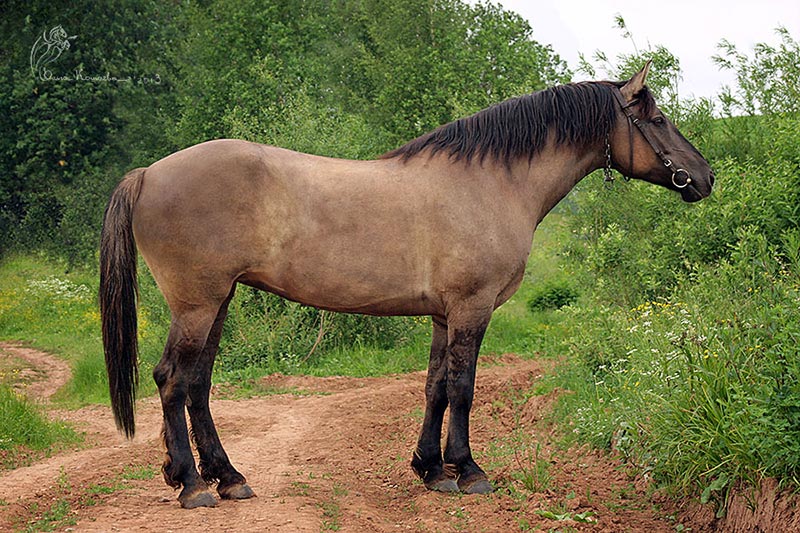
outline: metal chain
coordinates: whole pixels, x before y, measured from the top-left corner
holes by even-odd
[[[615,179],[612,172],[611,163],[611,150],[608,132],[605,137],[605,165],[603,169],[604,179],[604,183],[608,189],[614,188],[613,187]]]

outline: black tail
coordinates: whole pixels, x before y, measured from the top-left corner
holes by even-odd
[[[114,191],[105,212],[101,237],[100,254],[100,281],[99,298],[105,359],[113,412],[117,426],[129,439],[135,434],[134,407],[138,375],[137,360],[138,350],[137,327],[137,252],[132,229],[132,211],[139,194],[145,169],[139,168],[129,172]]]

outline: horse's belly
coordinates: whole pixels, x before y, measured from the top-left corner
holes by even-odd
[[[369,277],[363,276],[353,276],[344,271],[338,274],[326,275],[315,270],[304,272],[285,272],[280,276],[267,272],[248,272],[238,279],[242,283],[272,292],[290,300],[315,307],[334,311],[375,315],[410,315],[437,314],[439,310],[435,299],[428,290],[415,288],[415,284],[410,281],[404,285],[395,277],[391,279],[384,279],[376,273]]]

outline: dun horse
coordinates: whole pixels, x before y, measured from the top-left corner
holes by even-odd
[[[105,354],[115,421],[129,438],[134,434],[134,403],[137,378],[136,269],[137,246],[171,309],[172,321],[163,356],[153,373],[162,401],[166,455],[162,470],[166,484],[182,489],[178,498],[183,507],[213,506],[218,502],[208,489],[215,481],[221,498],[249,498],[254,494],[221,446],[209,409],[210,378],[227,310],[237,283],[259,288],[320,309],[375,315],[431,315],[433,324],[424,419],[411,466],[431,490],[486,494],[494,489],[472,456],[468,436],[478,350],[493,311],[510,297],[520,285],[537,224],[582,178],[596,168],[617,169],[627,177],[643,179],[679,192],[686,202],[698,201],[710,194],[714,175],[703,157],[659,110],[645,84],[649,64],[627,82],[587,82],[560,86],[505,101],[434,130],[373,161],[336,160],[238,140],[210,141],[179,151],[149,166],[130,171],[112,194],[102,230],[100,296]],[[195,465],[184,410],[188,413],[200,463]],[[441,448],[443,414],[450,407],[445,449]]]

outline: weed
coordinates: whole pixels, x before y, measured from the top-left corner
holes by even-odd
[[[334,497],[338,497],[347,496],[350,492],[344,487],[341,484],[334,482],[332,492],[333,490],[333,495]]]
[[[308,496],[311,487],[309,483],[297,481],[292,481],[290,484],[291,489],[290,494],[292,496]]]
[[[65,497],[72,492],[72,485],[63,466],[62,466],[56,479],[56,487],[60,496],[45,510],[41,514],[38,519],[33,520],[27,524],[24,530],[26,533],[47,532],[73,525],[77,522],[76,517],[72,511],[70,501]],[[39,514],[39,505],[34,502],[28,509],[31,514],[35,516]]]
[[[447,512],[456,519],[453,524],[454,529],[458,531],[469,531],[470,518],[469,513],[466,508],[462,506],[458,506],[452,510]]]
[[[410,411],[409,416],[411,420],[417,423],[421,423],[424,417],[424,410],[421,406],[417,406]]]
[[[138,466],[132,465],[124,467],[122,474],[122,480],[149,480],[154,478],[159,471],[157,468],[151,465],[142,465]]]
[[[222,376],[223,381],[216,386],[215,393],[215,397],[222,399],[229,399],[236,400],[263,396],[284,395],[289,395],[298,397],[309,396],[322,396],[329,395],[329,392],[321,391],[313,391],[296,387],[287,387],[266,385],[257,378],[236,379],[234,376],[239,375],[239,372],[231,372]]]
[[[62,497],[55,502],[43,513],[39,519],[28,524],[24,531],[27,533],[48,532],[52,531],[76,524],[77,520],[75,516],[71,513],[71,506],[67,499]]]
[[[563,506],[556,506],[552,509],[541,509],[533,511],[538,515],[547,519],[559,521],[565,521],[569,520],[577,522],[588,523],[592,523],[597,521],[593,512],[589,511],[578,513],[572,513],[563,509]]]
[[[323,515],[321,531],[338,531],[341,527],[340,521],[341,515],[341,510],[339,504],[334,501],[327,501],[325,502],[321,502],[319,505],[322,510],[322,517]]]
[[[14,468],[27,464],[30,460],[79,443],[83,438],[68,425],[59,421],[50,421],[44,413],[42,408],[16,393],[8,385],[0,385],[0,449],[3,468]]]
[[[551,484],[552,478],[550,471],[550,463],[541,456],[541,445],[537,441],[533,447],[528,446],[521,450],[520,447],[514,447],[513,452],[518,471],[513,474],[514,478],[521,482],[524,488],[531,492],[543,492],[549,489]]]
[[[527,303],[528,307],[532,312],[536,312],[556,310],[576,302],[579,295],[577,289],[565,279],[548,281],[541,285],[536,287],[535,291],[529,299]]]
[[[118,483],[113,484],[115,485],[92,484],[87,487],[86,492],[89,495],[104,495],[111,494],[125,488],[125,485]]]

